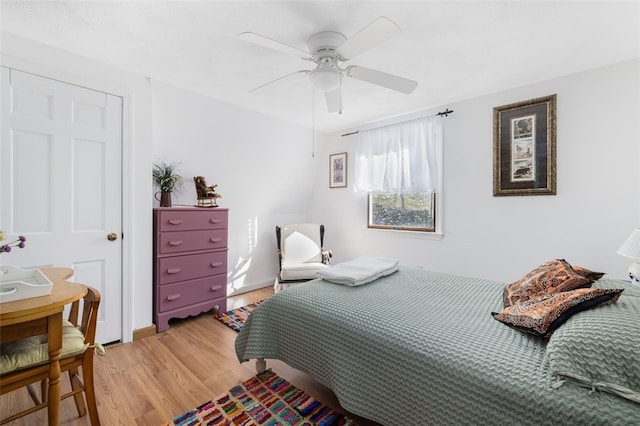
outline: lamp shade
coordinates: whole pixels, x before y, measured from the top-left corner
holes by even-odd
[[[631,234],[623,244],[617,251],[618,254],[635,260],[640,260],[640,228],[636,228]]]
[[[334,67],[329,64],[321,63],[318,67],[310,72],[309,77],[315,88],[323,92],[329,92],[338,88],[341,81],[341,72],[338,68]]]

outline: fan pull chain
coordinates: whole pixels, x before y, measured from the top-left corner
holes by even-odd
[[[312,88],[312,158],[315,158],[315,88]]]

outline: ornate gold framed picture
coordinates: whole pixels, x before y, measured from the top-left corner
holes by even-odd
[[[556,94],[493,108],[494,134],[494,173],[493,196],[528,195],[556,195]]]

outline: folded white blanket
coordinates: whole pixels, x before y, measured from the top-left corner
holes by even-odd
[[[351,286],[358,286],[372,281],[395,272],[399,267],[399,263],[397,259],[373,257],[369,256],[361,256],[353,260],[337,264],[318,272],[317,275],[325,280],[336,283]]]

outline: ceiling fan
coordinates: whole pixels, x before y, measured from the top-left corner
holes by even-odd
[[[249,92],[255,92],[268,86],[304,76],[308,77],[316,89],[324,92],[328,111],[342,113],[342,100],[341,89],[343,76],[345,76],[408,94],[417,88],[418,82],[395,75],[376,70],[355,65],[350,65],[345,68],[340,67],[340,63],[348,61],[400,33],[400,28],[388,18],[381,16],[349,38],[338,32],[332,31],[324,31],[313,34],[308,40],[308,51],[304,50],[252,32],[243,32],[236,36],[241,39],[259,45],[283,52],[298,55],[305,55],[301,59],[313,62],[317,65],[313,70],[301,70],[283,76],[254,88]]]

